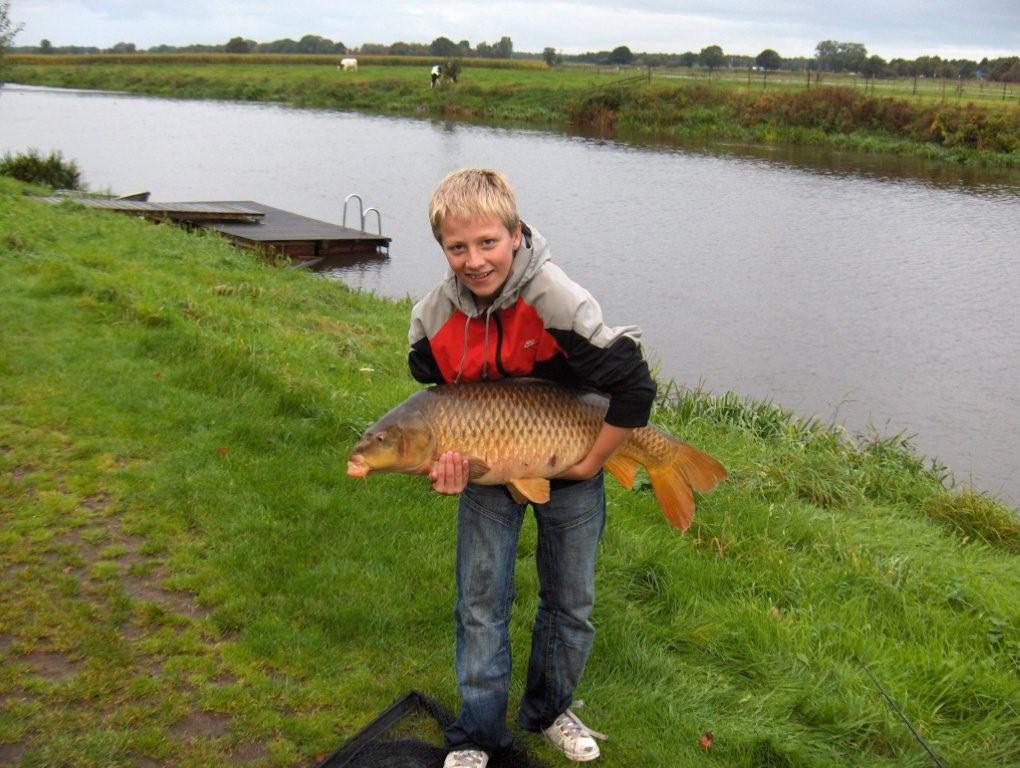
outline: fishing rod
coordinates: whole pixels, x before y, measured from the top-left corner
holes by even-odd
[[[867,674],[886,700],[890,706],[906,726],[919,744],[923,747],[934,763],[940,768],[945,768],[945,766],[931,748],[920,735],[890,695],[885,689],[867,665],[858,657],[854,657],[858,663]]]

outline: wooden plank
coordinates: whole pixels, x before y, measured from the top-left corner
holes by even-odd
[[[80,197],[41,197],[40,200],[50,203],[58,203],[70,200],[76,203],[90,208],[129,213],[151,217],[165,217],[180,221],[237,220],[256,220],[262,218],[264,214],[259,210],[235,204],[224,204],[200,202],[153,202],[119,199]]]

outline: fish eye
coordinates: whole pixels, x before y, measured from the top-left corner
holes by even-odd
[[[381,432],[377,433],[375,437],[376,441],[380,442],[384,442],[385,440],[385,434]]]

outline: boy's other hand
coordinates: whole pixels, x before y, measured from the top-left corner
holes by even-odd
[[[445,495],[456,495],[462,492],[468,483],[469,475],[468,460],[456,452],[447,452],[442,454],[432,467],[429,473],[429,477],[435,491]]]
[[[562,472],[556,475],[556,479],[571,480],[586,480],[595,476],[601,468],[602,464],[594,464],[586,458],[580,462],[569,467]]]

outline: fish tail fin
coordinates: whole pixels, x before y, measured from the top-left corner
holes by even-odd
[[[727,474],[724,466],[712,457],[681,441],[677,441],[667,461],[657,465],[646,467],[655,496],[666,519],[677,529],[685,531],[691,523],[695,509],[695,504],[692,489],[702,493],[712,490]]]

